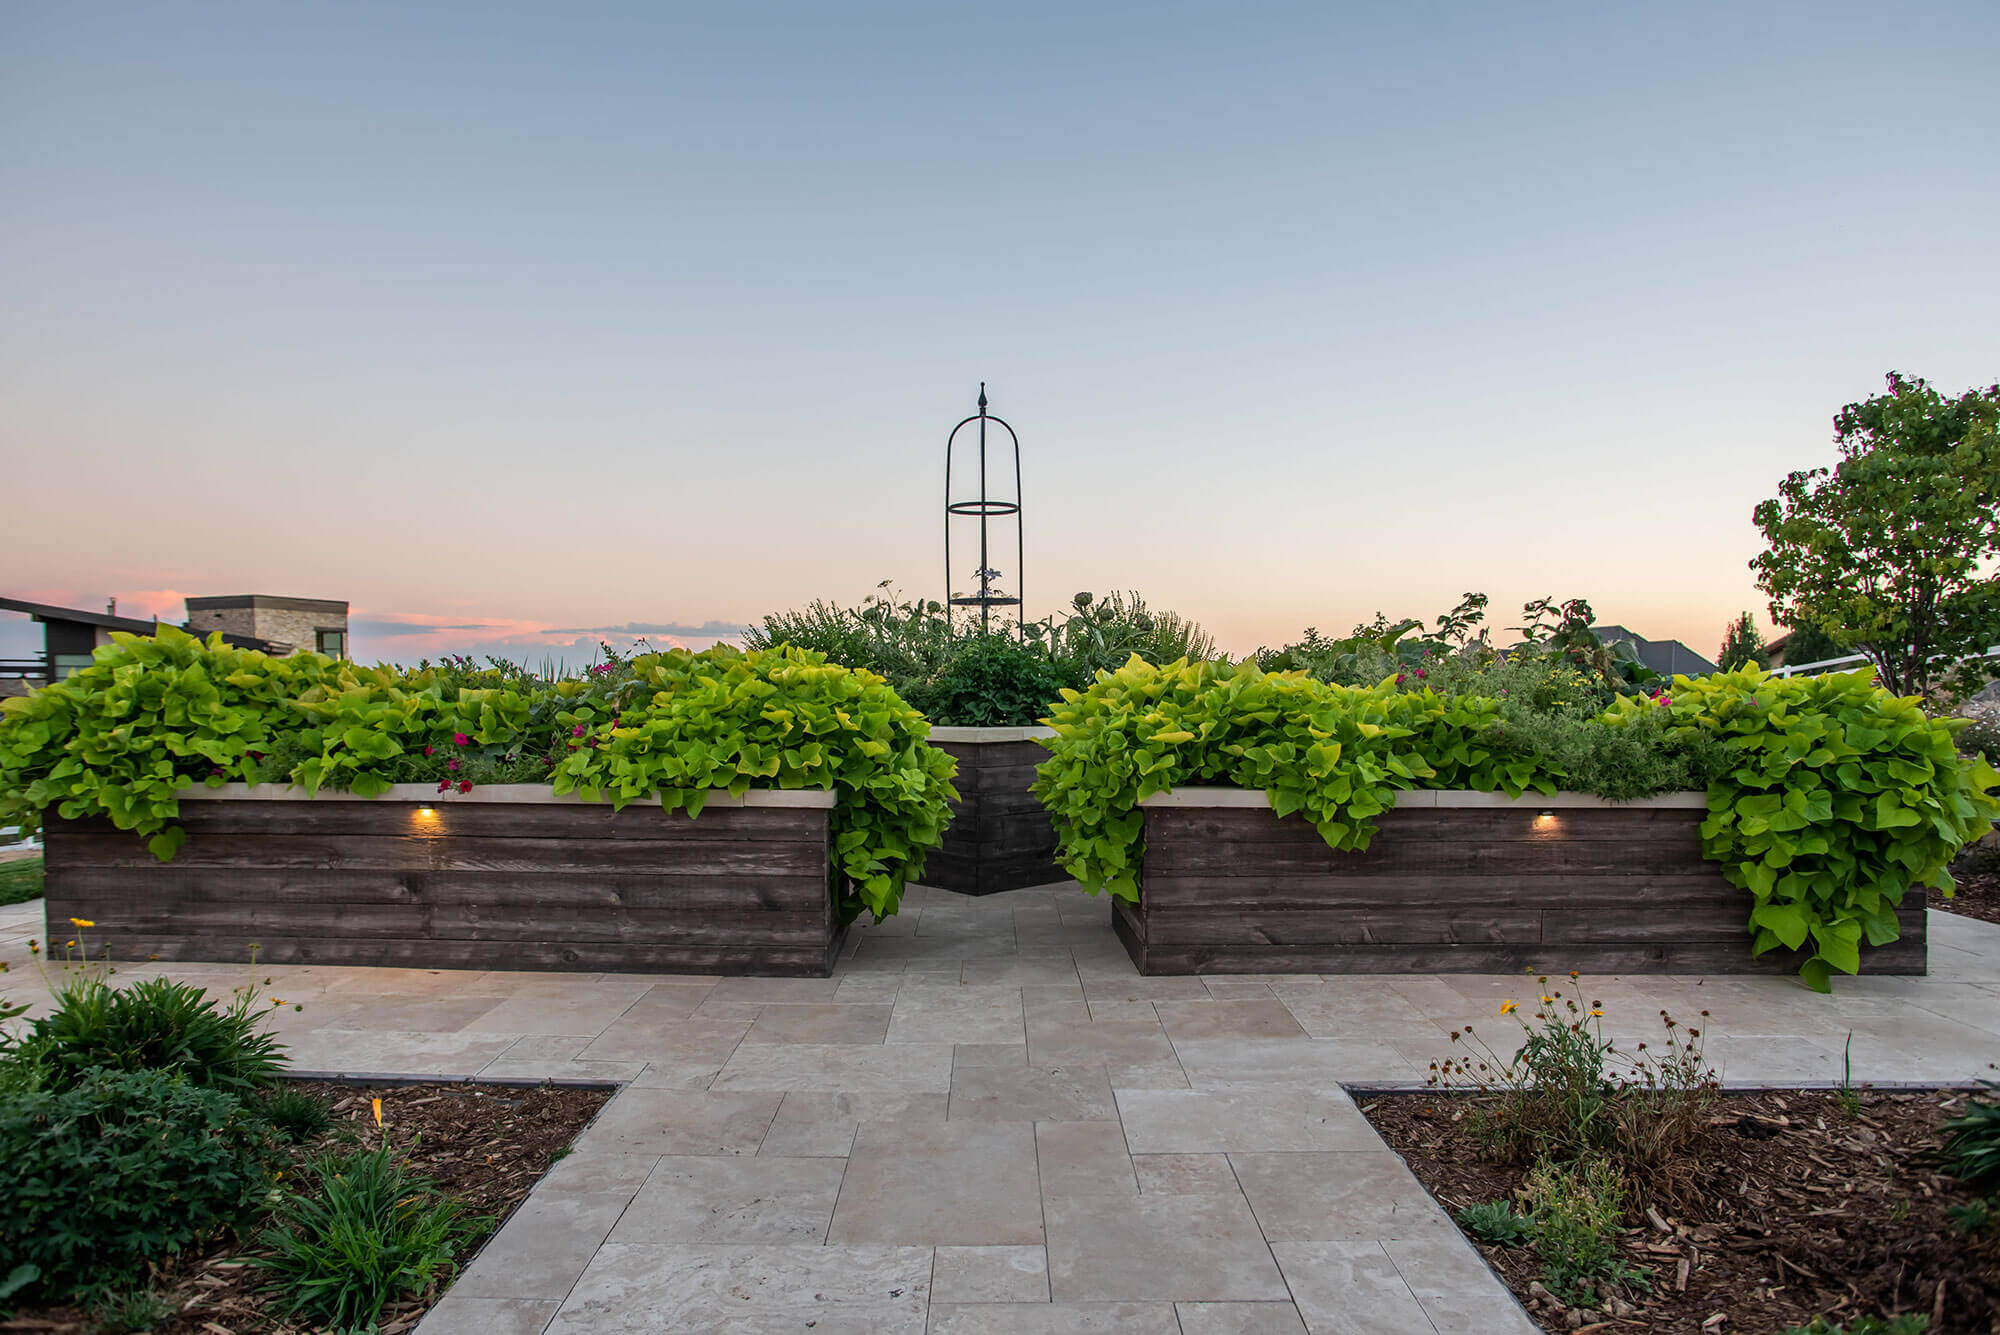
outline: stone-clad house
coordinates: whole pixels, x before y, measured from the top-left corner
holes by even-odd
[[[339,659],[349,656],[347,601],[261,595],[188,597],[182,629],[204,636],[220,630],[228,643],[282,655],[313,650]],[[25,613],[44,626],[44,651],[38,658],[0,661],[0,696],[23,693],[46,682],[65,677],[90,663],[92,652],[118,630],[149,636],[161,621],[118,616],[114,600],[102,613],[0,597],[0,611]]]

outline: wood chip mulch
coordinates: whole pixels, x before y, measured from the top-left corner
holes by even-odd
[[[1961,854],[1950,869],[1957,884],[1954,896],[1948,900],[1938,888],[1929,890],[1928,907],[1994,923],[2000,923],[2000,847],[1976,846]]]
[[[1942,1172],[1933,1157],[1942,1141],[1940,1126],[1965,1108],[1966,1091],[1860,1092],[1857,1111],[1844,1111],[1837,1093],[1788,1091],[1722,1095],[1693,1159],[1695,1185],[1680,1209],[1651,1209],[1633,1220],[1622,1242],[1626,1261],[1651,1275],[1651,1292],[1627,1290],[1628,1311],[1564,1308],[1545,1293],[1531,1247],[1475,1244],[1547,1332],[1641,1332],[1654,1335],[1772,1335],[1826,1313],[1842,1323],[1861,1315],[1921,1314],[1930,1318],[1929,1335],[1993,1335],[2000,1330],[2000,1238],[1994,1230],[1968,1237],[1947,1214],[1949,1207],[1970,1205],[1975,1194]],[[1527,1165],[1497,1163],[1484,1156],[1463,1120],[1470,1096],[1363,1095],[1363,1111],[1446,1209],[1514,1197]]]
[[[562,1154],[611,1095],[611,1090],[548,1086],[516,1087],[473,1083],[372,1086],[320,1081],[298,1081],[291,1084],[322,1099],[334,1112],[335,1128],[317,1141],[287,1150],[295,1163],[324,1150],[373,1150],[384,1138],[406,1154],[414,1172],[433,1181],[440,1192],[461,1200],[469,1216],[487,1216],[496,1228]],[[152,1287],[175,1306],[175,1318],[152,1329],[162,1335],[285,1335],[310,1329],[281,1319],[264,1271],[250,1262],[259,1252],[253,1241],[262,1224],[253,1220],[234,1238],[219,1239],[201,1253],[176,1258],[159,1268]],[[0,1321],[0,1332],[88,1335],[99,1327],[83,1310],[67,1308],[18,1308],[11,1320]],[[379,1335],[402,1335],[412,1329],[449,1283],[449,1277],[433,1291],[384,1309]],[[458,1258],[461,1264],[476,1250],[484,1235],[467,1238]],[[376,1128],[371,1100],[381,1098],[384,1129]]]

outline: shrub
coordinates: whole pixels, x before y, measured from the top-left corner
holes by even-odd
[[[285,1062],[280,1045],[264,1028],[247,989],[221,1009],[201,988],[164,979],[146,979],[120,990],[99,978],[85,976],[66,985],[57,993],[55,1010],[32,1022],[20,1056],[40,1069],[42,1082],[56,1088],[71,1086],[94,1070],[171,1072],[191,1083],[245,1096],[275,1079]]]
[[[1500,1009],[1520,1027],[1522,1042],[1492,1045],[1469,1024],[1449,1036],[1465,1055],[1432,1064],[1429,1082],[1435,1088],[1479,1094],[1487,1106],[1476,1109],[1475,1131],[1503,1158],[1565,1162],[1602,1158],[1612,1163],[1643,1197],[1674,1204],[1693,1184],[1689,1152],[1703,1137],[1720,1085],[1703,1055],[1703,1035],[1661,1011],[1662,1037],[1626,1050],[1603,1035],[1603,1005],[1593,1000],[1587,1007],[1574,992],[1583,984],[1571,973],[1568,993],[1545,977],[1531,980],[1540,999],[1531,1012],[1508,999]]]
[[[1456,1213],[1455,1219],[1466,1232],[1482,1241],[1497,1245],[1513,1245],[1528,1239],[1532,1232],[1531,1220],[1515,1211],[1511,1204],[1505,1201],[1490,1201],[1467,1206]]]
[[[1671,691],[1656,698],[1621,698],[1607,717],[1627,725],[1665,713],[1668,736],[1705,736],[1722,749],[1727,767],[1709,786],[1709,816],[1702,827],[1705,851],[1732,883],[1751,893],[1754,951],[1810,950],[1799,971],[1808,984],[1825,992],[1833,972],[1858,973],[1860,944],[1883,945],[1900,935],[1895,910],[1911,887],[1952,885],[1947,866],[1960,847],[1989,832],[2000,805],[1991,794],[2000,777],[1985,761],[1961,755],[1952,741],[1962,722],[1927,717],[1918,700],[1894,698],[1877,687],[1868,671],[1783,679],[1746,668],[1699,679],[1676,678]]]
[[[967,642],[933,677],[904,688],[905,700],[929,718],[969,727],[1020,726],[1036,721],[1057,698],[1065,683],[1055,664],[1045,654],[1003,635],[988,635]]]
[[[94,1335],[137,1335],[167,1325],[179,1311],[172,1301],[158,1293],[147,1289],[133,1289],[124,1292],[107,1293],[90,1305],[90,1316],[95,1325]]]
[[[2000,1191],[2000,1084],[1983,1082],[1988,1096],[1971,1098],[1967,1111],[1946,1124],[1943,1158],[1948,1171],[1975,1189],[1984,1192]]]
[[[370,1152],[316,1157],[304,1167],[311,1189],[288,1193],[273,1213],[277,1225],[261,1235],[274,1254],[258,1262],[279,1276],[285,1291],[283,1310],[341,1330],[372,1329],[385,1305],[400,1296],[421,1292],[452,1269],[457,1242],[479,1224],[462,1218],[458,1203],[437,1197],[430,1181],[410,1174],[386,1144]]]
[[[128,1280],[147,1263],[186,1248],[238,1218],[268,1185],[265,1141],[236,1098],[221,1090],[196,1086],[166,1071],[89,1071],[71,1088],[0,1096],[0,1190],[0,1255],[37,1267],[40,1292],[60,1298]]]
[[[1602,1282],[1631,1283],[1642,1278],[1621,1261],[1616,1244],[1624,1207],[1624,1190],[1615,1167],[1603,1160],[1593,1158],[1569,1165],[1547,1160],[1537,1163],[1524,1180],[1521,1193],[1530,1202],[1529,1229],[1549,1289],[1567,1301],[1585,1300]]]
[[[326,1133],[332,1127],[332,1113],[324,1101],[297,1088],[279,1088],[268,1093],[254,1105],[254,1111],[286,1140],[295,1143],[310,1141]]]

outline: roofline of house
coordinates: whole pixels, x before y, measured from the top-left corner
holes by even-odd
[[[254,594],[240,595],[190,597],[185,600],[188,611],[261,609],[329,613],[346,615],[350,604],[343,600],[325,600]]]

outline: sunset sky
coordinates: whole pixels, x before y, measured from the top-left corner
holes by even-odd
[[[1434,616],[1469,589],[1490,592],[1502,627],[1527,598],[1587,596],[1602,618],[1712,653],[1733,613],[1762,608],[1745,563],[1761,546],[1749,514],[1788,470],[1831,461],[1831,415],[1899,369],[1954,391],[1999,378],[2000,5],[1964,4],[1396,5],[7,5],[0,17],[0,595],[177,618],[186,594],[265,593],[352,601],[357,657],[407,659],[448,650],[581,660],[601,637],[703,644],[760,614],[824,596],[852,603],[888,578],[913,595],[941,593],[942,442],[983,381],[1024,442],[1027,569],[998,563],[1039,614],[1078,589],[1130,588],[1200,621],[1236,652],[1385,612]],[[0,614],[0,658],[36,651],[40,628]]]

